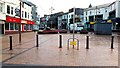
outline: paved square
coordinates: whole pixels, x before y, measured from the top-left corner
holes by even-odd
[[[10,49],[3,49],[3,53],[2,53],[4,64],[29,64],[40,65],[57,66],[118,66],[118,38],[119,37],[115,36],[114,41],[114,49],[110,49],[111,41],[111,35],[95,35],[93,34],[89,35],[90,39],[89,38],[90,45],[90,49],[85,49],[86,42],[86,38],[87,34],[75,34],[75,36],[80,42],[80,47],[78,51],[75,46],[75,49],[74,50],[70,44],[70,50],[67,50],[67,40],[70,38],[72,38],[72,34],[61,34],[62,36],[62,48],[59,48],[59,34],[51,34],[39,35],[39,46],[38,48],[34,47],[36,46],[36,38],[35,40],[36,34],[34,33],[29,34],[25,33],[27,34],[23,34],[23,39],[25,43],[21,44],[23,45],[18,45],[14,46],[13,50],[11,51],[8,50]]]

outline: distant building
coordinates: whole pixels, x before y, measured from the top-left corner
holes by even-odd
[[[40,22],[40,17],[37,12],[37,8],[36,5],[31,2],[30,2],[26,0],[22,0],[24,4],[25,3],[29,5],[30,7],[31,5],[31,19],[35,22],[34,25],[33,29],[39,28]]]
[[[73,24],[73,14],[74,16],[73,8],[68,10],[70,11],[68,12],[67,12],[58,17],[58,26],[59,24],[58,28],[61,29],[72,30]],[[79,8],[75,8],[75,30],[81,30],[81,26],[83,30],[84,24],[83,20],[84,21],[83,19],[85,18],[83,16],[84,10],[85,9]]]
[[[48,27],[58,29],[58,17],[62,15],[63,13],[64,12],[59,12],[57,13],[51,14],[47,24]]]
[[[86,28],[88,28],[93,29],[94,27],[94,23],[93,22],[104,20],[108,20],[107,21],[109,20],[109,23],[111,19],[112,27],[113,30],[120,29],[120,21],[119,23],[120,19],[120,12],[119,14],[120,10],[120,1],[118,0],[114,1],[116,2],[104,4],[102,5],[94,6],[90,8],[86,8],[84,12],[84,22],[86,22]]]
[[[40,18],[40,23],[39,27],[41,28],[45,28],[45,30],[48,26],[48,20],[50,19],[50,15],[43,15],[45,16]]]

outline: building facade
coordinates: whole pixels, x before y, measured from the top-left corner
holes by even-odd
[[[25,31],[31,31],[32,29],[32,27],[34,23],[32,20],[31,15],[31,6],[28,5],[23,2],[21,2],[21,21],[20,18],[20,1],[18,0],[2,0],[4,1],[1,0],[0,3],[0,8],[1,6],[0,10],[1,10],[0,14],[1,18],[0,16],[0,22],[1,20],[0,24],[3,24],[1,25],[2,27],[1,32],[3,33],[1,34],[13,33],[14,32],[18,32],[19,28],[19,24],[21,23],[21,29],[20,30],[24,32]]]
[[[108,22],[110,22],[111,19],[112,23],[111,21],[112,25],[112,28],[113,30],[120,29],[120,23],[115,21],[116,17],[117,18],[120,18],[120,12],[119,14],[120,9],[119,5],[120,7],[120,1],[118,0],[114,1],[116,2],[110,3],[109,3],[101,5],[95,6],[90,8],[86,8],[84,11],[84,22],[86,22],[86,28],[94,29],[92,28],[94,28],[94,24],[96,21],[105,20]],[[113,19],[114,21],[112,21]]]
[[[30,2],[26,0],[22,0],[22,1],[30,6],[31,6],[31,18],[34,22],[33,30],[34,29],[38,29],[40,24],[40,15],[38,15],[37,10],[37,6],[31,2]]]
[[[68,31],[73,29],[73,15],[75,14],[75,23],[74,22],[75,26],[75,30],[79,30],[83,29],[84,25],[84,19],[83,21],[84,17],[83,19],[83,13],[84,9],[79,8],[75,8],[75,12],[74,14],[73,9],[73,8],[68,11],[70,12],[67,12],[62,15],[58,17],[58,28],[60,29],[64,29],[68,30]]]
[[[4,34],[5,33],[4,29],[6,28],[4,28],[5,24],[4,26],[6,18],[5,11],[5,4],[4,0],[0,0],[0,34]]]

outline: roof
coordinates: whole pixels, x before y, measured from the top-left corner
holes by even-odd
[[[27,0],[23,0],[21,1],[27,4],[27,5],[36,7],[36,5],[31,2]]]
[[[88,10],[86,11],[98,8],[99,10],[99,8],[103,8],[111,5],[112,4],[116,3],[114,2],[111,3],[103,4],[102,5],[94,6],[90,8],[87,8],[84,10]]]

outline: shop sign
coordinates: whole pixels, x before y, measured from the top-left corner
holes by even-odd
[[[19,23],[21,21],[19,20],[21,19],[17,18],[6,16],[6,22],[8,22]]]
[[[19,23],[20,21],[20,19],[18,18],[17,18],[6,16],[6,22]],[[33,25],[35,23],[33,21],[27,20],[21,20],[21,24],[22,23],[25,24],[29,24]]]
[[[25,20],[21,20],[21,23],[26,24],[27,24],[27,21]]]
[[[27,20],[27,24],[29,24],[33,25],[35,23],[32,21]]]

